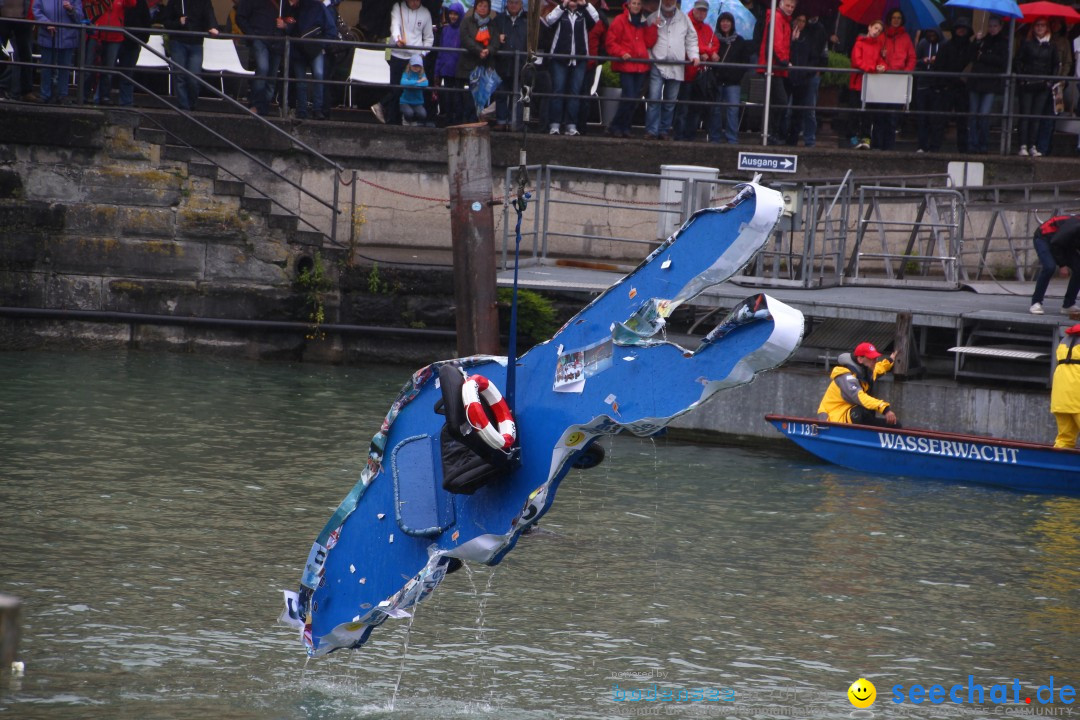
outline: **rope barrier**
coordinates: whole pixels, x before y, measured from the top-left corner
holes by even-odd
[[[633,205],[650,206],[681,206],[681,201],[662,202],[658,201],[644,201],[616,199],[557,187],[549,188],[549,192],[553,191],[606,203],[619,202]],[[445,204],[449,203],[449,198],[423,196],[392,188],[361,178],[357,178],[358,182],[373,188],[387,193],[424,201]],[[519,173],[518,188],[514,194],[519,198],[526,192],[535,192],[535,188],[530,186],[521,184],[521,177]],[[507,202],[508,198],[506,194],[493,196],[492,203],[501,204]],[[714,202],[725,198],[711,198]],[[341,181],[345,185],[352,184],[348,182]]]

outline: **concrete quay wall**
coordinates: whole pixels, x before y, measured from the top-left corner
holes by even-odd
[[[187,173],[183,163],[164,160],[162,146],[139,141],[129,116],[90,110],[4,109],[0,115],[0,306],[243,320],[306,321],[311,310],[311,294],[296,287],[298,264],[315,251],[306,238],[243,209],[235,196],[220,193],[215,182]],[[299,136],[359,174],[358,196],[365,222],[340,221],[361,231],[357,248],[391,247],[423,253],[450,248],[449,214],[445,206],[446,140],[441,131],[321,122],[296,128]],[[290,332],[158,323],[5,318],[0,319],[0,348],[121,346],[345,363],[376,360],[414,366],[454,355],[453,343],[444,338],[312,337],[303,330]],[[896,404],[904,424],[1045,442],[1054,433],[1046,392],[997,389],[934,380],[884,384],[882,393]],[[342,252],[324,248],[332,287],[322,294],[328,323],[452,329],[449,274],[381,266],[381,291],[371,292],[369,268],[349,269]],[[766,412],[813,415],[827,378],[824,369],[785,368],[724,394],[676,423],[681,429],[769,437],[775,432],[761,420]],[[602,138],[553,138],[529,137],[529,161],[632,172],[656,172],[661,164],[694,164],[733,169],[738,149],[700,144],[627,142]],[[840,176],[850,166],[861,174],[882,173],[883,164],[902,174],[942,172],[946,157],[867,155],[816,147],[801,153],[799,177]],[[572,235],[609,234],[655,240],[655,215],[598,205],[560,206],[552,225]],[[238,130],[243,144],[278,168],[329,188],[330,175],[300,155],[283,139],[250,120],[212,116],[205,119],[223,131]],[[1007,158],[987,161],[996,180],[1031,183],[1074,180],[1076,161],[1055,159],[1037,163]],[[608,183],[591,176],[564,182],[560,189],[568,195],[601,197],[607,206],[651,202],[654,182]],[[606,247],[603,241],[578,239],[553,249],[574,256],[636,260],[645,253],[641,246]],[[497,171],[516,164],[520,138],[495,134],[492,151]],[[210,136],[192,138],[208,154],[226,159],[235,152]]]
[[[913,428],[922,428],[1034,442],[1052,442],[1056,434],[1056,424],[1049,410],[1049,390],[1023,390],[999,385],[995,387],[938,379],[891,382],[888,375],[877,384],[876,395],[892,403],[902,425]],[[719,433],[769,439],[779,437],[779,433],[762,418],[769,413],[815,418],[818,405],[828,383],[828,372],[823,367],[813,368],[787,366],[760,375],[750,384],[721,392],[700,407],[677,419],[673,425],[678,432],[690,435]]]
[[[327,123],[283,124],[295,137],[359,176],[356,193],[359,215],[346,212],[338,221],[337,236],[345,238],[355,231],[359,247],[383,246],[443,250],[450,248],[446,136],[443,130],[363,124]],[[850,169],[856,178],[917,177],[946,174],[949,161],[966,159],[985,163],[985,183],[1025,186],[1076,181],[1079,163],[1075,158],[1055,157],[1030,160],[1013,157],[894,153],[863,153],[829,147],[765,148],[751,144],[734,146],[716,144],[632,141],[590,135],[576,138],[531,134],[525,140],[528,163],[583,168],[593,171],[659,174],[662,165],[693,165],[719,168],[721,178],[746,181],[752,174],[736,170],[740,150],[799,154],[798,173],[765,175],[765,181],[792,183],[842,177]],[[659,199],[659,185],[655,180],[561,173],[556,176],[551,198],[557,201],[547,219],[551,254],[636,263],[645,252],[640,244],[586,238],[591,235],[649,242],[657,240],[658,212],[652,207]],[[333,186],[332,174],[279,135],[250,120],[228,116],[207,115],[201,118],[208,126],[270,160],[273,167],[329,200]],[[165,115],[158,120],[169,130],[237,167],[242,174],[260,172],[207,132],[187,127],[181,118]],[[513,133],[491,134],[495,195],[501,195],[506,168],[517,168],[523,138]],[[286,208],[307,214],[325,233],[329,230],[330,215],[288,185],[264,178]],[[882,220],[912,220],[915,204],[883,208]],[[990,217],[978,214],[969,217],[968,237],[982,237]],[[1022,213],[1005,219],[1016,236],[1029,237]],[[990,262],[998,266],[1012,259],[1005,253],[991,255]],[[503,214],[497,205],[495,215],[498,235],[503,233]],[[342,203],[349,204],[353,188],[340,186]],[[874,252],[875,236],[867,236],[865,252]],[[801,234],[795,234],[795,250],[801,249]],[[997,234],[1004,233],[998,218]],[[720,189],[713,196],[727,197]],[[524,230],[532,229],[528,218]]]

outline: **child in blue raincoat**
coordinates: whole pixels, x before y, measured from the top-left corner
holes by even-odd
[[[417,54],[410,59],[409,64],[401,79],[401,84],[403,88],[399,103],[404,125],[418,125],[427,118],[422,89],[428,87],[428,80],[424,72],[423,63],[423,58]]]

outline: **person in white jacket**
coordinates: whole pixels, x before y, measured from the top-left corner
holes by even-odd
[[[379,121],[390,124],[402,124],[399,103],[402,90],[400,86],[402,77],[412,57],[417,54],[424,56],[434,44],[432,17],[428,9],[421,5],[421,0],[402,0],[391,7],[390,38],[391,49],[389,63],[391,88],[381,101],[371,106],[372,112]]]
[[[650,51],[651,58],[659,62],[653,65],[649,74],[647,97],[648,102],[646,116],[646,139],[668,139],[673,124],[675,104],[684,75],[685,61],[689,60],[696,66],[699,62],[699,54],[697,33],[687,16],[680,9],[676,0],[662,0],[660,7],[647,21],[657,26],[657,41]]]

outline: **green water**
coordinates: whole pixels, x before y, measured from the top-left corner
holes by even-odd
[[[415,616],[378,627],[366,648],[309,661],[295,631],[277,624],[282,589],[295,589],[311,541],[357,477],[370,438],[412,368],[261,364],[182,355],[0,353],[0,591],[24,599],[20,655],[26,675],[0,674],[0,718],[598,718],[659,711],[670,717],[996,717],[1032,706],[893,704],[892,686],[1021,682],[1023,700],[1054,677],[1055,687],[1080,683],[1080,501],[950,485],[868,477],[767,450],[621,438],[610,441],[604,465],[569,475],[543,525],[496,568],[475,567],[449,577]],[[723,691],[731,702],[616,701],[618,692],[648,692]],[[844,693],[860,675],[877,684],[878,700],[868,711],[855,711]],[[1035,708],[1080,713],[1080,705]]]

